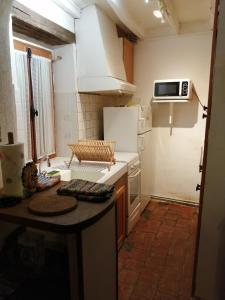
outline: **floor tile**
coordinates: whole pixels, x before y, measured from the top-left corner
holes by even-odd
[[[120,283],[119,290],[119,299],[122,300],[129,300],[130,297],[132,293],[134,287],[133,285],[121,284]]]
[[[124,269],[120,271],[119,276],[119,282],[129,285],[133,285],[137,282],[138,276],[138,272],[132,270],[128,270]]]
[[[151,201],[145,210],[137,224],[129,235],[119,253],[119,300],[190,300],[193,266],[194,252],[198,215],[198,208],[174,203],[159,202]]]

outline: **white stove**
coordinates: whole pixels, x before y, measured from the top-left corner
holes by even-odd
[[[128,169],[128,200],[126,214],[127,225],[126,223],[127,234],[128,234],[137,222],[140,216],[141,212],[141,193],[140,189],[141,185],[141,173],[140,162],[138,153],[120,152],[115,152],[116,163],[117,162],[123,162],[127,163]]]

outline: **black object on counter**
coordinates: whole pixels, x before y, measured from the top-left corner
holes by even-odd
[[[0,197],[0,208],[3,208],[12,207],[20,203],[22,199],[23,198],[17,197],[1,196]]]
[[[78,179],[73,179],[59,188],[57,191],[58,195],[71,196],[75,197],[79,200],[81,201],[98,202],[103,202],[110,198],[111,197],[114,190],[114,186],[98,183],[96,183],[84,180]]]

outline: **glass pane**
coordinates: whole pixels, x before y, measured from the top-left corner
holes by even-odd
[[[156,96],[179,96],[179,82],[165,82],[163,83],[156,83]]]

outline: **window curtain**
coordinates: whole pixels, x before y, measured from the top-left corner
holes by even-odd
[[[38,56],[32,55],[31,64],[31,71],[33,91],[34,106],[38,111],[38,117],[35,118],[36,140],[37,157],[39,158],[46,154],[50,154],[55,152],[54,137],[54,111],[52,90],[52,75],[51,60]]]
[[[50,154],[55,153],[54,132],[54,111],[52,90],[52,73],[51,62],[49,59],[33,55],[32,54],[31,65],[31,69],[33,92],[34,108],[38,111],[38,115],[35,119],[36,141],[37,157],[39,158],[46,154]],[[18,141],[24,143],[25,161],[32,160],[32,144],[31,137],[30,114],[29,89],[29,84],[27,60],[27,53],[21,51],[15,50],[15,92],[16,104],[18,137]]]
[[[17,133],[18,141],[24,143],[24,150],[25,160],[27,161],[32,159],[31,141],[30,120],[30,115],[29,92],[28,70],[27,65],[27,53],[15,50],[15,60],[14,62],[16,78],[15,79],[15,97],[16,101],[17,123]]]

